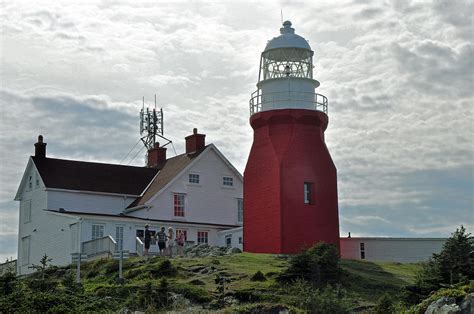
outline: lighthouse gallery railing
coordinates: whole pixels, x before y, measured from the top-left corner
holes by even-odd
[[[313,110],[318,110],[328,114],[328,99],[323,95],[315,93],[308,92],[288,91],[280,92],[264,93],[259,89],[253,93],[251,98],[249,102],[250,108],[250,116],[258,112],[262,111],[262,103],[268,104],[294,101],[295,102],[313,104]]]

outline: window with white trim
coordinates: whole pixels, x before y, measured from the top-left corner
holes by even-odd
[[[174,194],[174,216],[177,217],[184,217],[185,215],[185,195],[183,194]]]
[[[92,227],[92,240],[98,239],[103,237],[104,235],[104,225],[100,224],[93,224]]]
[[[237,199],[237,212],[238,222],[243,222],[243,199]]]
[[[197,240],[198,244],[205,243],[207,244],[208,242],[208,232],[206,231],[198,231],[197,236]]]
[[[200,178],[199,174],[189,174],[189,183],[194,184],[199,184],[200,182]]]
[[[239,237],[238,242],[239,240],[239,244],[243,244],[243,238],[241,237]]]
[[[116,238],[115,236],[116,244],[116,250],[119,251],[123,250],[124,231],[124,227],[122,226],[116,226]]]
[[[30,175],[28,181],[28,190],[31,190],[33,185],[33,181],[32,183],[33,178],[32,175]]]
[[[233,177],[229,177],[225,176],[223,178],[223,186],[225,186],[232,187],[233,185]]]
[[[23,223],[26,223],[31,222],[31,200],[24,200],[26,201],[22,202],[21,210]]]
[[[37,172],[36,171],[35,178],[35,186],[37,189],[40,185],[39,173]]]
[[[30,236],[25,236],[27,237],[23,237],[21,241],[22,249],[22,260],[21,258],[22,265],[27,265],[29,264],[30,256]]]

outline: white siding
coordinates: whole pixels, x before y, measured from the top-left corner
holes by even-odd
[[[429,259],[433,253],[439,253],[446,239],[436,238],[341,238],[340,243],[341,257],[344,259],[354,259],[361,260],[361,255],[360,244],[364,243],[365,260],[372,261],[386,261],[407,263],[425,261]]]
[[[39,264],[41,257],[45,254],[52,259],[52,264],[57,265],[67,265],[70,261],[70,254],[72,254],[70,225],[77,221],[74,217],[63,216],[45,211],[37,208],[33,208],[32,213],[32,222],[26,225],[30,225],[28,231],[22,230],[21,239],[29,235],[30,255],[28,264],[18,263],[18,274],[25,274],[33,272],[29,267],[32,264]],[[24,248],[22,246],[22,241],[19,246],[18,255],[19,260],[23,259]]]
[[[79,212],[85,212],[107,214],[120,214],[135,198],[118,195],[111,195],[95,194],[83,192],[76,192],[58,191],[48,190],[48,209],[53,210],[58,210],[59,208],[63,208],[68,211]]]
[[[235,247],[240,249],[243,250],[243,227],[239,227],[218,232],[218,245],[222,247],[226,247],[226,237],[230,236],[231,238],[231,247]],[[242,242],[239,242],[239,238],[242,239]]]
[[[148,205],[153,206],[149,209],[145,209],[136,211],[128,214],[133,216],[150,219],[171,220],[179,222],[193,222],[232,225],[243,225],[238,220],[237,212],[238,206],[238,199],[243,197],[243,184],[241,180],[219,156],[212,148],[204,152],[200,159],[195,162],[190,169],[181,174],[173,184],[165,189],[153,200]],[[174,210],[173,195],[176,193],[185,195],[185,217],[174,217]],[[199,174],[199,184],[189,183],[189,173],[195,174]],[[233,187],[223,186],[223,177],[233,177]]]

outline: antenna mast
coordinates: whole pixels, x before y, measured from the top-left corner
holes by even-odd
[[[144,96],[142,99],[142,108],[140,112],[140,130],[141,140],[148,151],[149,150],[155,147],[157,137],[161,138],[165,140],[165,144],[159,146],[163,147],[173,142],[164,136],[164,119],[163,110],[161,107],[158,111],[156,108],[156,93],[155,96],[155,106],[151,111],[148,105],[145,109]]]

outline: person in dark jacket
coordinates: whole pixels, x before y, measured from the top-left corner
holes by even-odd
[[[151,237],[151,233],[149,229],[149,225],[147,224],[145,225],[144,240],[144,256],[148,256],[148,252],[150,247]]]

